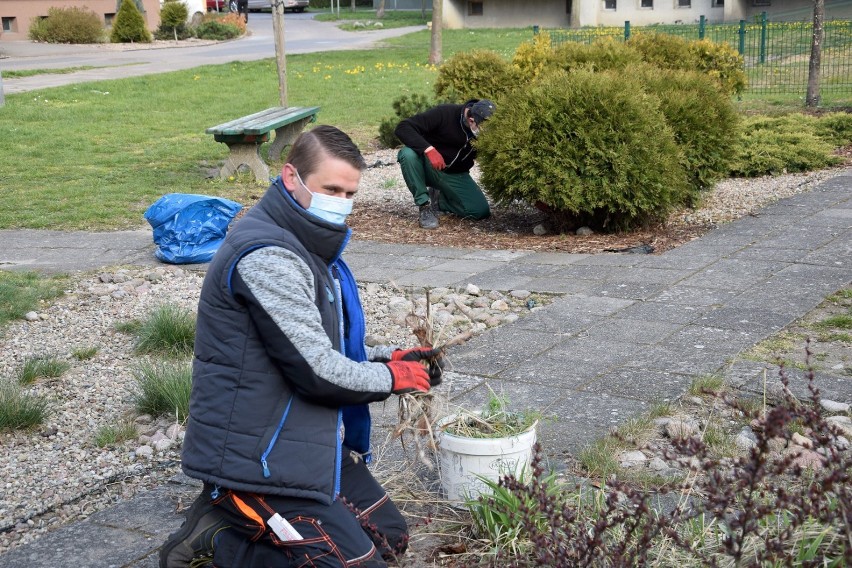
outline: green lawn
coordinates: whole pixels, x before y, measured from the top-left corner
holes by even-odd
[[[271,59],[253,62],[234,62],[177,72],[111,81],[92,82],[6,96],[6,105],[0,109],[0,188],[5,204],[0,210],[0,228],[109,229],[147,226],[142,216],[145,209],[163,194],[174,192],[219,195],[244,203],[261,192],[255,181],[241,178],[232,183],[206,177],[224,160],[228,149],[204,132],[206,128],[278,104],[278,82],[275,61]],[[425,30],[389,41],[391,48],[287,56],[289,105],[322,106],[318,122],[337,126],[348,132],[366,151],[382,119],[393,114],[391,102],[401,94],[411,92],[431,94],[436,69],[428,64],[429,32]],[[444,56],[473,47],[488,47],[510,55],[518,44],[533,37],[530,29],[444,31]]]

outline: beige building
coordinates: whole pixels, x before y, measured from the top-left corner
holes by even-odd
[[[636,26],[658,24],[697,23],[702,15],[708,23],[735,23],[742,19],[750,20],[765,11],[771,21],[787,20],[799,21],[812,19],[813,0],[443,0],[443,13],[444,27],[449,29],[517,27],[566,28],[609,26],[623,27],[626,20]],[[852,19],[852,2],[848,0],[825,0],[826,17],[830,19]],[[385,9],[421,9],[423,0],[385,0]],[[426,0],[426,7],[431,9],[431,0]],[[373,0],[376,7],[380,0]]]
[[[52,7],[83,7],[96,13],[103,20],[105,25],[110,25],[117,12],[118,0],[0,0],[0,41],[27,40],[31,20],[44,17],[48,16],[48,9]],[[140,0],[144,8],[143,16],[150,30],[155,30],[159,24],[160,0]]]

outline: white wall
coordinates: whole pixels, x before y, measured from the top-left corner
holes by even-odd
[[[537,25],[541,27],[569,27],[569,16],[566,11],[566,0],[482,0],[483,15],[469,15],[469,0],[444,0],[444,26],[449,29],[470,28],[525,27]],[[573,0],[576,5],[582,0]]]

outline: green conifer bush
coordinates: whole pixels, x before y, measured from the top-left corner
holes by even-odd
[[[110,39],[112,43],[130,43],[134,42],[149,43],[152,41],[151,33],[147,28],[143,17],[133,0],[123,0],[114,21]]]
[[[409,95],[405,94],[396,98],[392,104],[395,113],[395,117],[389,117],[382,120],[379,127],[379,141],[384,148],[395,148],[400,146],[401,144],[395,134],[395,130],[400,121],[426,110],[435,104],[427,96],[414,93]]]
[[[740,120],[732,99],[723,94],[717,82],[706,74],[698,71],[663,69],[646,65],[635,70],[648,92],[660,99],[660,109],[674,132],[676,141],[683,154],[684,165],[694,192],[711,187],[714,182],[728,175],[740,132],[739,128]]]
[[[44,18],[34,18],[28,32],[29,38],[35,41],[51,43],[80,44],[85,43],[99,43],[103,41],[104,29],[103,22],[97,14],[85,7],[75,7],[54,7],[48,8],[48,16]]]
[[[690,194],[683,154],[655,96],[648,95],[641,81],[622,73],[578,71],[573,73],[557,73],[515,93],[500,104],[477,143],[482,183],[495,201],[506,204],[519,200],[536,206],[550,214],[552,220],[564,229],[585,224],[606,230],[618,230],[648,223],[661,218],[673,207],[687,202]]]
[[[477,49],[469,51],[456,53],[440,66],[434,85],[434,90],[437,98],[451,102],[461,103],[467,100],[484,98],[498,100],[504,94],[518,86],[520,82],[520,75],[513,65],[497,53],[490,50]]]
[[[190,34],[187,29],[186,23],[189,16],[187,5],[179,0],[166,0],[163,5],[160,12],[160,24],[155,34],[156,39],[172,39],[176,40],[188,38]]]

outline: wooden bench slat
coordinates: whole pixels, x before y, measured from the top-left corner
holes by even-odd
[[[206,129],[206,133],[217,135],[256,135],[263,134],[280,127],[314,115],[318,113],[320,107],[274,107],[260,112],[237,119]]]

